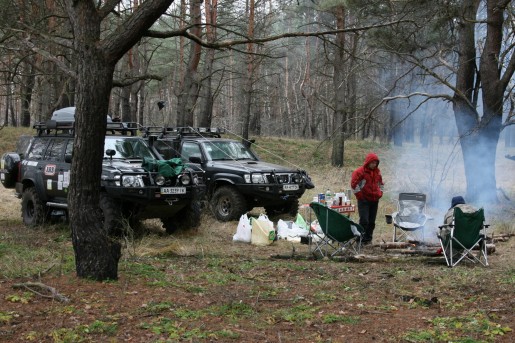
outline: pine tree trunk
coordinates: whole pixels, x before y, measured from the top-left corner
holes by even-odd
[[[344,148],[344,137],[343,133],[344,127],[344,123],[346,119],[346,90],[345,67],[346,54],[345,51],[345,33],[336,33],[335,47],[336,51],[333,63],[334,67],[333,68],[334,72],[333,77],[334,97],[335,110],[333,122],[334,131],[333,144],[333,150],[331,164],[339,167],[343,166]],[[342,6],[338,6],[335,10],[337,29],[341,29],[345,28],[345,8]]]
[[[106,128],[105,124],[114,70],[114,63],[110,63],[106,60],[102,51],[97,48],[100,37],[100,19],[92,2],[87,1],[71,2],[68,6],[74,24],[75,48],[77,52],[78,100],[76,105],[75,124],[77,128],[74,143],[74,157],[71,168],[70,188],[68,197],[72,240],[74,248],[77,276],[96,280],[117,279],[118,275],[118,262],[121,255],[121,246],[118,241],[109,238],[103,228],[101,211],[98,205],[99,201],[100,179],[103,153]]]

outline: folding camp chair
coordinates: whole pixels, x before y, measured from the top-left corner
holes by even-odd
[[[364,232],[363,228],[345,215],[341,214],[336,211],[317,202],[309,204],[317,218],[320,227],[319,231],[312,229],[309,235],[310,252],[315,256],[330,257],[348,252],[358,254],[360,250],[362,235]]]
[[[393,241],[407,240],[410,233],[414,232],[423,228],[428,218],[425,212],[426,208],[426,195],[421,193],[400,193],[398,201],[398,211],[392,214],[393,226],[394,227],[393,234]],[[398,232],[399,230],[399,236],[397,236]]]
[[[448,266],[453,267],[465,258],[475,263],[478,262],[484,266],[488,266],[486,243],[486,229],[490,226],[485,224],[484,210],[482,208],[473,213],[464,213],[461,208],[455,206],[454,211],[452,224],[439,226],[440,232],[438,236],[440,243],[442,249]],[[475,247],[479,249],[476,257],[472,252]]]

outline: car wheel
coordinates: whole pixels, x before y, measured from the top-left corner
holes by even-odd
[[[246,201],[242,194],[238,190],[233,187],[229,186],[221,186],[215,191],[211,200],[211,209],[213,213],[217,220],[225,222],[225,221],[236,220],[243,214],[247,212],[247,206]]]
[[[34,187],[29,187],[24,190],[22,196],[22,216],[24,224],[28,226],[33,227],[44,224],[49,214],[49,210],[45,204],[40,198],[37,192]]]
[[[167,234],[172,234],[178,230],[178,226],[176,222],[176,217],[171,217],[167,218],[161,218],[162,223],[165,230]]]
[[[118,236],[122,234],[123,230],[123,219],[121,207],[117,201],[103,193],[100,196],[100,200],[99,205],[103,215],[103,222],[104,228],[109,235]]]
[[[200,201],[196,200],[192,201],[175,215],[177,225],[179,229],[190,229],[198,227],[200,225],[201,211],[201,205]]]

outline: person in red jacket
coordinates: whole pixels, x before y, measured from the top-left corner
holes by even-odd
[[[365,232],[362,238],[362,244],[369,244],[372,240],[375,223],[378,207],[378,203],[383,194],[383,188],[384,184],[382,178],[380,170],[378,167],[379,163],[379,157],[374,153],[369,153],[366,157],[363,166],[359,167],[352,173],[351,182],[351,187],[357,199],[358,211],[360,217],[359,224],[364,228]]]

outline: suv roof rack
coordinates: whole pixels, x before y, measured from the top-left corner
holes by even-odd
[[[58,136],[73,136],[75,131],[74,122],[69,121],[65,121],[61,122],[53,120],[47,120],[49,121],[34,123],[33,128],[37,130],[38,136],[51,136],[49,135]],[[106,134],[110,133],[114,135],[116,134],[136,136],[138,128],[138,124],[134,122],[107,122],[106,125]]]
[[[141,132],[142,131],[145,137],[152,136],[158,136],[158,138],[162,138],[166,136],[170,136],[179,138],[187,136],[194,137],[202,137],[217,138],[221,138],[221,134],[225,133],[225,129],[221,128],[201,127],[194,128],[192,127],[173,127],[151,126],[139,128]]]

